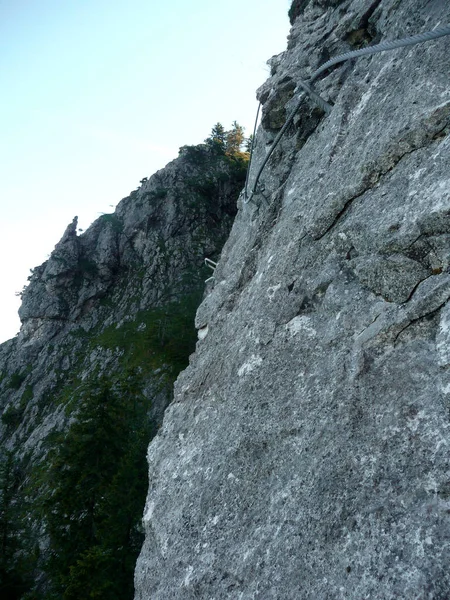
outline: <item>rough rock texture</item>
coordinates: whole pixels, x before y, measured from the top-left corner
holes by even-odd
[[[447,600],[450,596],[450,218],[450,38],[369,57],[334,68],[315,87],[335,107],[327,118],[307,100],[275,153],[262,179],[266,189],[255,204],[242,205],[217,267],[215,283],[197,312],[197,324],[202,338],[188,368],[177,379],[174,402],[166,410],[163,426],[149,448],[150,485],[144,519],[147,537],[136,568],[136,599],[308,599]],[[265,108],[252,170],[253,177],[288,108],[297,76],[304,78],[328,58],[368,42],[405,37],[450,22],[449,4],[442,0],[325,1],[299,2],[286,53],[271,59],[272,76],[258,92]]]

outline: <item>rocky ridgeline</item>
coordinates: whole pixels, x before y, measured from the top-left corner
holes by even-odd
[[[64,439],[74,421],[89,422],[79,411],[90,410],[86,403],[90,399],[123,396],[138,397],[149,425],[141,435],[149,435],[161,422],[163,412],[172,396],[173,381],[195,347],[194,315],[203,294],[204,280],[212,274],[203,264],[204,257],[217,258],[229,232],[236,210],[236,201],[245,177],[246,155],[227,156],[205,145],[181,148],[180,157],[148,179],[144,179],[139,188],[121,201],[114,213],[101,215],[82,235],[77,235],[77,218],[70,224],[48,260],[33,271],[22,297],[20,312],[22,327],[18,336],[0,346],[0,433],[3,455],[0,465],[0,500],[5,503],[0,525],[6,531],[0,563],[0,589],[14,588],[16,596],[42,579],[40,591],[48,589],[38,566],[48,551],[48,531],[38,499],[45,491],[52,495],[51,484],[39,470],[42,459],[53,455],[53,466],[57,465],[55,449]],[[24,566],[18,558],[20,552],[29,553],[35,544],[41,547],[41,558]],[[16,521],[25,513],[30,526],[26,532]],[[145,468],[138,476],[146,487]],[[143,506],[143,500],[136,517],[139,524]],[[144,460],[148,436],[141,453]],[[133,563],[129,579],[132,591]],[[36,523],[45,526],[37,531]]]
[[[450,38],[348,62],[329,70],[316,84],[317,91],[334,106],[327,117],[307,99],[261,177],[266,190],[240,209],[216,270],[215,284],[197,311],[196,324],[202,335],[189,367],[176,380],[174,401],[165,412],[163,425],[148,449],[150,484],[144,518],[147,537],[135,570],[137,600],[177,598],[331,600],[389,599],[444,600],[450,597],[450,474],[449,470],[450,396],[450,217]],[[292,27],[286,51],[269,61],[273,74],[258,92],[264,107],[250,183],[293,104],[297,78],[305,78],[330,57],[370,43],[409,36],[450,23],[449,3],[438,0],[299,0],[291,8]]]
[[[117,368],[116,347],[96,343],[103,333],[130,324],[130,332],[146,329],[145,317],[148,310],[184,300],[194,293],[202,295],[203,280],[211,274],[203,265],[204,257],[217,258],[231,226],[236,210],[236,200],[246,173],[241,166],[237,177],[235,167],[201,147],[184,147],[180,157],[142,183],[139,188],[121,201],[114,213],[102,215],[82,235],[77,235],[77,217],[68,227],[47,261],[33,270],[29,283],[22,295],[22,304],[19,311],[22,327],[18,336],[0,346],[0,361],[2,377],[2,406],[4,410],[17,409],[18,399],[28,385],[33,387],[33,401],[22,405],[21,426],[10,431],[3,425],[4,440],[13,447],[18,442],[25,447],[31,430],[36,435],[35,420],[40,398],[77,373],[80,379],[97,367],[102,371]],[[42,407],[38,418],[45,418],[46,408]],[[11,379],[22,380],[17,390]],[[86,355],[86,340],[90,345],[90,353]]]

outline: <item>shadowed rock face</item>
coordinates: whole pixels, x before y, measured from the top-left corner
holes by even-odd
[[[319,81],[316,90],[335,106],[326,119],[306,99],[292,128],[282,140],[262,178],[269,207],[260,194],[255,204],[241,206],[217,268],[215,284],[196,314],[201,337],[191,363],[176,381],[175,399],[166,412],[163,425],[148,451],[150,483],[144,519],[147,537],[136,567],[136,599],[351,599],[393,600],[399,598],[443,600],[450,597],[450,418],[450,312],[450,137],[450,37],[435,42],[377,55],[337,67]],[[311,2],[304,5],[290,32],[288,50],[272,62],[272,76],[259,91],[271,130],[259,129],[251,180],[265,155],[282,107],[272,98],[285,98],[283,84],[307,76],[329,57],[348,50],[350,40],[362,40],[365,29],[373,40],[401,38],[450,22],[447,2],[415,0],[349,1],[339,3]],[[266,113],[276,109],[276,120]]]

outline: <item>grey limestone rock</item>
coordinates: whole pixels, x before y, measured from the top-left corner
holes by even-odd
[[[391,600],[397,599],[444,600],[450,598],[450,419],[449,335],[450,91],[450,37],[438,41],[373,56],[336,67],[317,82],[317,91],[335,106],[326,118],[306,98],[296,120],[279,145],[262,177],[265,190],[254,203],[242,204],[215,273],[215,283],[196,313],[200,340],[189,367],[177,379],[174,400],[166,411],[163,426],[149,447],[149,491],[144,517],[146,539],[135,571],[136,600],[194,599]],[[401,38],[449,23],[449,4],[439,0],[298,2],[287,51],[272,60],[272,75],[258,93],[264,105],[263,126],[259,128],[250,184],[272,141],[287,97],[285,84],[306,77],[328,58],[369,41]]]

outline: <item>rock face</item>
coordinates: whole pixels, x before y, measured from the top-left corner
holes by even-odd
[[[198,310],[196,321],[202,335],[189,367],[177,378],[174,400],[165,413],[163,426],[148,449],[150,484],[144,518],[146,537],[135,573],[136,600],[195,599],[397,599],[444,600],[450,597],[450,344],[450,135],[450,37],[433,42],[361,59],[334,68],[316,83],[316,90],[335,106],[327,117],[307,99],[262,175],[265,191],[240,209],[216,270],[215,283]],[[405,37],[449,23],[450,11],[447,2],[418,0],[314,0],[295,2],[287,51],[271,60],[272,76],[258,92],[264,107],[250,183],[290,107],[297,77],[305,78],[329,58],[369,42]]]

